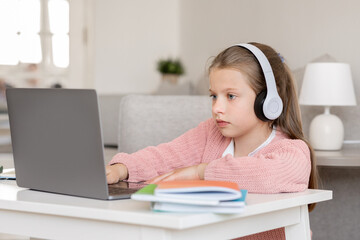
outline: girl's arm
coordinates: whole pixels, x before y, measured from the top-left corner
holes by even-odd
[[[179,137],[168,143],[161,144],[155,147],[149,147],[132,154],[120,153],[116,154],[110,162],[110,165],[121,163],[125,165],[127,169],[128,179],[130,181],[141,181],[148,180],[157,176],[171,171],[175,169],[193,165],[200,164],[206,143],[208,133],[208,129],[211,119],[201,123],[195,128],[188,131]]]
[[[230,155],[213,161],[208,164],[205,170],[205,180],[225,180],[237,182],[241,188],[246,189],[250,192],[257,193],[269,193],[292,192],[302,191],[307,189],[308,185],[311,168],[310,152],[306,144],[300,140],[293,140],[286,139],[278,141],[252,157],[245,157],[235,158]]]

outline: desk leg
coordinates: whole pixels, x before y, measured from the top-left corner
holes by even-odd
[[[300,223],[293,225],[292,225],[285,227],[285,231],[286,239],[289,240],[311,240],[310,229],[309,219],[308,206],[304,205],[300,207]]]

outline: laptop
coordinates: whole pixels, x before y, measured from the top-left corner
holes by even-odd
[[[98,98],[95,90],[87,89],[54,89],[10,88],[6,92],[14,161],[17,182],[18,186],[42,191],[91,198],[108,200],[129,198],[132,193],[146,185],[142,183],[132,183],[123,181],[116,184],[108,185],[106,179],[102,134],[100,121]]]

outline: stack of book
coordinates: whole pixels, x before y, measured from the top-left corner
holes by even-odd
[[[232,182],[199,180],[186,180],[182,181],[171,181],[161,182],[157,184],[150,184],[136,192],[131,197],[131,199],[151,202],[152,211],[176,212],[189,213],[202,213],[207,212],[229,214],[241,213],[244,209],[247,190],[240,190],[237,184]]]

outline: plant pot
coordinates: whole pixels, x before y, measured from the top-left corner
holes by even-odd
[[[170,83],[175,85],[175,83],[176,85],[179,79],[179,75],[175,74],[163,74],[162,76],[162,80],[165,81],[169,82]]]

